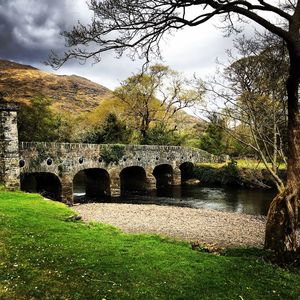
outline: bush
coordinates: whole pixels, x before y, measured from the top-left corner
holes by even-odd
[[[145,138],[142,142],[142,144],[155,145],[181,145],[182,143],[182,138],[178,133],[177,131],[167,129],[165,126],[157,125],[154,127],[149,129]]]
[[[105,147],[101,154],[101,156],[103,160],[106,164],[113,163],[111,162],[118,164],[119,160],[124,156],[125,150],[125,146],[123,145],[111,145],[113,146],[109,146]]]
[[[124,144],[128,144],[130,137],[132,133],[130,129],[128,129],[125,123],[118,119],[116,115],[111,112],[105,119],[103,123],[98,124],[90,130],[81,138],[81,141],[85,143],[106,144],[120,143]]]
[[[236,161],[231,161],[231,162],[223,167],[219,168],[215,168],[208,166],[195,166],[193,172],[193,176],[197,179],[201,181],[203,183],[211,185],[241,185],[241,179],[239,169],[238,169]]]
[[[238,168],[237,166],[237,162],[233,160],[232,161],[227,164],[227,165],[220,169],[218,170],[221,171],[221,183],[227,185],[240,185],[241,183],[240,173]]]

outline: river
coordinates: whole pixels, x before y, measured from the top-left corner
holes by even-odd
[[[146,204],[169,205],[194,208],[204,208],[230,212],[244,213],[254,215],[266,215],[270,204],[276,192],[273,190],[253,189],[249,189],[233,187],[214,187],[192,186],[175,186],[157,190],[158,191],[148,195],[133,195],[133,194],[114,199],[97,199],[98,202],[110,202],[125,203]]]

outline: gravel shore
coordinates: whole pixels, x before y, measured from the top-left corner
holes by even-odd
[[[151,205],[124,204],[106,203],[91,203],[74,206],[73,209],[82,216],[84,221],[97,221],[119,227],[123,232],[130,233],[154,233],[178,239],[203,243],[215,244],[219,246],[250,246],[263,247],[265,224],[265,217],[259,217],[237,213],[223,212],[205,209],[199,209],[178,207]]]

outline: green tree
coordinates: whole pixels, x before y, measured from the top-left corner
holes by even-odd
[[[59,126],[58,122],[56,115],[50,110],[51,100],[43,96],[36,96],[30,100],[30,104],[22,104],[19,111],[18,116],[18,123],[19,139],[22,141],[53,141],[57,140],[58,136],[57,130]]]
[[[139,73],[130,77],[121,83],[121,86],[114,91],[114,95],[125,104],[125,117],[130,120],[136,130],[139,130],[141,137],[141,143],[146,144],[149,140],[148,135],[151,125],[161,127],[161,123],[165,128],[165,133],[171,119],[175,117],[176,113],[185,108],[191,107],[201,101],[203,92],[202,86],[198,81],[186,79],[179,73],[166,66],[157,64],[150,67],[148,72]]]
[[[144,142],[145,144],[152,145],[173,145],[177,146],[182,144],[183,140],[183,139],[180,135],[176,130],[177,129],[169,129],[162,125],[162,124],[158,124],[151,128],[150,128],[147,134],[146,140]]]
[[[103,123],[99,124],[94,127],[89,131],[82,137],[82,142],[99,144],[108,143],[106,144],[117,143],[122,143],[127,144],[129,141],[131,135],[131,131],[127,128],[126,124],[118,119],[115,114],[111,113],[106,116],[106,117]]]
[[[85,25],[80,23],[70,31],[62,33],[66,39],[66,44],[69,48],[62,57],[53,54],[50,58],[49,63],[58,67],[68,60],[74,58],[85,60],[92,57],[98,62],[101,53],[115,49],[120,56],[126,50],[132,50],[131,54],[136,54],[149,60],[152,54],[160,54],[159,43],[167,33],[189,26],[197,26],[208,21],[217,16],[223,18],[223,22],[228,25],[226,29],[229,33],[240,30],[235,25],[246,24],[245,19],[251,20],[277,36],[286,44],[288,50],[289,64],[288,78],[286,84],[288,99],[288,157],[287,180],[284,190],[275,197],[270,207],[266,229],[265,247],[275,250],[282,259],[296,252],[298,245],[296,231],[298,223],[298,207],[300,191],[300,118],[299,99],[300,69],[300,0],[288,0],[269,2],[262,0],[253,1],[219,0],[179,1],[157,0],[150,1],[140,0],[132,1],[122,0],[118,1],[108,0],[101,1],[89,0],[89,7],[94,13],[91,24]]]
[[[225,147],[223,140],[224,140],[224,123],[222,119],[216,114],[210,116],[210,121],[208,126],[205,132],[201,138],[200,141],[200,148],[207,151],[212,154],[219,155],[224,153]]]

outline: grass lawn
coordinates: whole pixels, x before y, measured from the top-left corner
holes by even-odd
[[[61,203],[43,200],[39,195],[19,193],[10,193],[1,191],[0,196],[0,299],[142,299],[254,299],[300,299],[300,274],[267,263],[262,257],[265,253],[261,250],[251,249],[232,249],[220,256],[192,250],[187,243],[169,240],[158,236],[125,234],[110,226],[101,224],[85,224],[79,221],[71,221],[67,218],[74,213]]]

